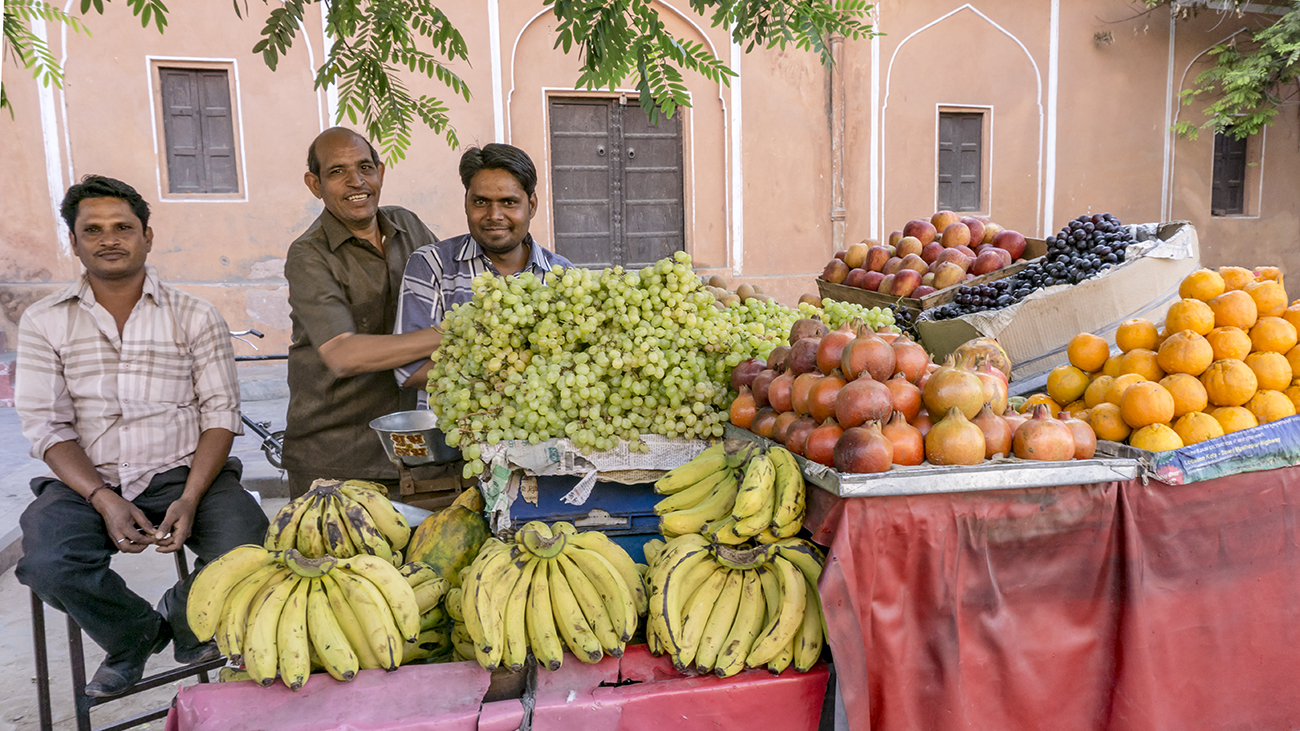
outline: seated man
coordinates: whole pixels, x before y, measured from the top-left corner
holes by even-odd
[[[485,271],[503,277],[529,270],[543,281],[553,267],[573,267],[567,259],[538,245],[529,232],[530,223],[537,211],[536,170],[531,158],[522,150],[506,144],[491,143],[482,148],[472,147],[462,155],[458,171],[466,191],[465,208],[469,233],[421,247],[414,252],[407,263],[398,304],[396,334],[415,332],[439,325],[448,308],[472,300],[472,279]],[[398,384],[421,389],[421,406],[428,402],[424,389],[432,362],[426,357],[395,369]]]
[[[196,555],[195,569],[237,545],[262,542],[269,522],[254,498],[240,486],[241,464],[228,456],[235,434],[242,432],[238,386],[227,324],[211,304],[161,283],[154,268],[145,264],[152,242],[148,205],[132,187],[111,178],[88,176],[68,190],[60,210],[85,273],[78,281],[30,306],[21,318],[17,360],[16,405],[32,455],[46,462],[54,476],[33,479],[31,488],[37,497],[20,516],[24,551],[15,575],[45,602],[71,616],[107,654],[85,691],[96,698],[120,695],[141,678],[147,659],[175,638],[175,660],[187,664],[220,657],[215,643],[200,644],[185,620],[189,582],[179,582],[163,596],[156,610],[129,588],[109,564],[114,552],[139,553],[151,545],[166,554],[188,545]]]

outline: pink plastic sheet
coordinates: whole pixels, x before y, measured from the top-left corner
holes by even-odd
[[[820,585],[839,682],[851,730],[1050,729],[1054,731],[1230,729],[1298,729],[1300,720],[1300,466],[1176,486],[1134,482],[990,492],[839,500],[820,491],[810,493],[809,516],[816,540],[831,548]]]

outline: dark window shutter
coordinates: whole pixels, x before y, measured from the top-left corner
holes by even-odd
[[[1244,213],[1244,195],[1247,154],[1247,139],[1238,139],[1226,134],[1216,133],[1215,137],[1211,207],[1213,216],[1239,215]]]
[[[164,115],[164,133],[170,193],[235,193],[239,191],[233,128],[233,119],[227,72],[223,70],[167,68],[160,68],[160,85]]]
[[[971,212],[981,210],[982,154],[982,139],[983,113],[941,113],[939,121],[937,196],[938,208],[960,212]]]

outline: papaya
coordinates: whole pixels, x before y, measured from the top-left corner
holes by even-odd
[[[479,489],[475,486],[471,486],[463,491],[456,499],[452,505],[458,505],[476,513],[483,513],[486,507],[485,501]]]
[[[483,543],[491,534],[489,524],[480,511],[471,510],[460,504],[454,504],[420,522],[406,548],[406,561],[422,561],[433,567],[436,572],[453,586],[460,586],[460,570],[473,562]],[[466,490],[457,501],[469,494],[472,490]]]

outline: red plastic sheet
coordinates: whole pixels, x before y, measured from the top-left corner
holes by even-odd
[[[809,496],[815,539],[831,548],[821,585],[838,679],[852,730],[1036,729],[1076,730],[1300,729],[1300,466],[1177,486],[1133,482],[992,492],[838,500],[818,490]]]

